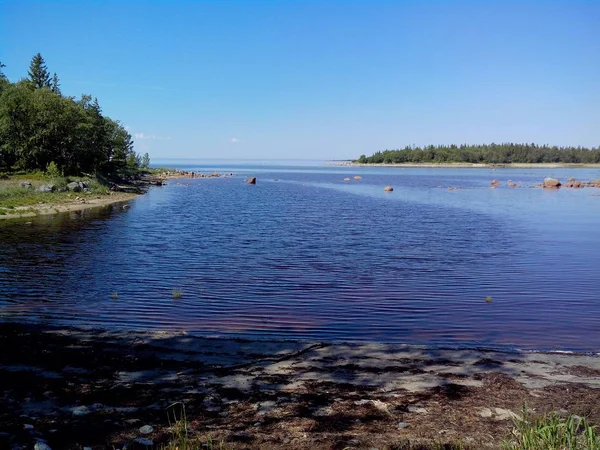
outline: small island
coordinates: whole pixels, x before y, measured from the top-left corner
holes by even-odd
[[[368,157],[364,154],[350,164],[372,165],[376,164],[383,165],[466,167],[504,166],[517,167],[542,167],[571,166],[592,167],[600,164],[600,148],[575,147],[571,146],[565,147],[530,144],[504,143],[499,144],[492,143],[479,145],[449,145],[407,146],[402,149],[378,151]]]

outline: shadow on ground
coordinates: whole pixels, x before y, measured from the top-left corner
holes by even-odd
[[[304,448],[319,449],[356,448],[383,449],[426,448],[433,443],[448,444],[461,441],[470,448],[499,448],[512,429],[512,418],[519,414],[525,402],[536,414],[555,410],[562,414],[573,413],[588,417],[592,423],[600,423],[600,357],[584,355],[507,353],[478,350],[452,350],[373,344],[358,345],[211,339],[166,333],[114,332],[54,328],[8,323],[0,324],[0,448],[12,448],[16,444],[26,447],[41,439],[54,449],[121,448],[128,442],[130,448],[146,448],[134,440],[148,438],[158,447],[170,439],[169,415],[186,413],[191,435],[225,441],[229,448]],[[152,432],[142,435],[139,427],[150,424]]]

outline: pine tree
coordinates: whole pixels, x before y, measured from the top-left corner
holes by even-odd
[[[35,88],[44,88],[42,87],[51,88],[51,83],[50,76],[48,71],[44,60],[41,54],[39,53],[32,58],[28,75],[29,75],[29,80],[33,83]]]
[[[141,167],[145,169],[148,169],[150,164],[150,158],[148,153],[145,153],[142,158]]]
[[[6,77],[4,73],[2,72],[2,68],[6,67],[7,66],[0,61],[0,79],[5,79]]]
[[[56,73],[54,73],[53,76],[50,86],[51,90],[55,93],[59,95],[62,95],[61,91],[60,86],[59,80]]]

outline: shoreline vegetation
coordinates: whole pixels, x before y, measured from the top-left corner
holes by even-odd
[[[598,448],[598,433],[579,425],[600,423],[600,356],[585,354],[506,352],[478,349],[447,349],[372,343],[312,343],[197,337],[181,332],[147,332],[53,327],[43,324],[20,324],[0,322],[0,370],[5,394],[0,399],[0,449],[45,442],[52,449],[90,448],[223,449],[346,449],[432,450],[449,449],[535,450],[562,449],[590,450]],[[541,445],[523,445],[525,441],[536,443],[554,422],[556,438],[571,422],[570,441],[589,439],[589,445],[553,446],[545,439]]]
[[[438,168],[440,163],[450,167],[458,167],[457,164],[465,164],[469,167],[485,167],[489,165],[519,167],[544,167],[538,164],[554,164],[580,165],[584,167],[589,164],[600,167],[600,148],[575,147],[571,146],[565,147],[531,144],[506,143],[498,144],[493,143],[478,145],[450,145],[408,146],[402,149],[379,151],[368,157],[364,154],[351,163],[371,165],[376,164],[418,164],[433,164]]]
[[[234,174],[206,173],[201,173],[162,168],[147,168],[125,179],[121,179],[119,183],[111,182],[100,177],[54,177],[46,173],[39,172],[7,174],[0,173],[0,219],[16,219],[76,211],[122,203],[124,208],[128,207],[127,202],[134,199],[143,194],[152,186],[161,186],[169,180],[191,178],[206,178],[229,177]]]
[[[490,163],[467,163],[463,162],[451,163],[366,163],[360,163],[356,161],[348,161],[348,162],[332,165],[339,166],[368,167],[394,167],[417,168],[487,168],[498,169],[507,168],[505,169],[518,168],[546,169],[559,168],[569,168],[573,169],[580,168],[600,168],[600,163],[510,163],[506,164]]]

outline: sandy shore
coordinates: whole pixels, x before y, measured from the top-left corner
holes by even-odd
[[[40,203],[29,206],[17,207],[12,210],[3,210],[6,214],[0,216],[0,220],[5,219],[9,219],[31,217],[43,215],[47,215],[65,212],[79,211],[91,208],[106,206],[111,204],[130,201],[135,198],[140,194],[117,192],[113,192],[109,195],[95,195],[75,194],[70,198],[65,198],[65,201],[60,203]]]
[[[172,431],[166,415],[186,409],[190,436],[223,440],[227,448],[278,449],[406,448],[406,444],[463,442],[473,449],[500,449],[502,441],[510,436],[513,418],[520,414],[525,402],[534,414],[554,411],[585,416],[594,424],[600,423],[600,355],[509,353],[481,350],[449,350],[380,344],[342,344],[254,341],[192,337],[183,333],[112,332],[51,328],[0,323],[0,374],[3,394],[0,398],[0,440],[29,445],[36,439],[45,439],[53,449],[90,447],[94,449],[120,448],[142,436],[158,444],[167,442]],[[140,426],[151,425],[152,433],[141,435]]]
[[[483,164],[461,163],[436,164],[424,163],[398,163],[386,164],[382,163],[366,164],[347,162],[348,163],[332,164],[338,166],[369,167],[390,167],[431,168],[537,168],[541,169],[556,168],[600,168],[600,164],[551,164],[547,163],[531,164],[520,163],[508,164]]]

